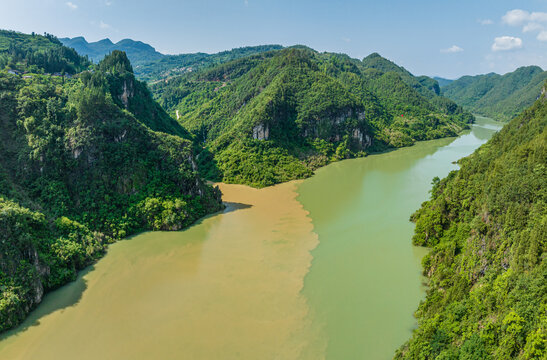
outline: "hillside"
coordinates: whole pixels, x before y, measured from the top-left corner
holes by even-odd
[[[452,172],[444,180],[434,179],[431,198],[413,216],[416,226],[413,244],[431,247],[431,252],[423,259],[424,273],[429,279],[427,297],[416,313],[419,325],[411,340],[399,350],[398,359],[545,359],[547,355],[547,264],[545,254],[547,245],[547,100],[543,94],[537,102],[508,124],[486,144],[469,157],[460,161],[461,170]]]
[[[409,145],[416,141],[457,135],[473,117],[449,100],[441,98],[425,89],[426,97],[405,82],[397,72],[369,68],[362,62],[344,55],[318,52],[299,46],[291,48],[266,52],[205,69],[155,84],[152,89],[159,102],[205,145],[206,151],[202,159],[214,158],[216,169],[209,161],[200,168],[208,178],[257,186],[265,186],[285,181],[309,176],[314,169],[335,160],[364,155],[368,152]]]
[[[34,34],[28,35],[12,31],[0,30],[0,70],[5,69],[17,71],[27,71],[37,73],[59,73],[74,74],[82,71],[88,69],[91,65],[88,59],[79,56],[77,52],[72,49],[64,47],[57,38],[49,34],[42,36]]]
[[[282,46],[276,45],[264,45],[260,46],[255,46],[243,47],[212,54],[202,53],[197,53],[173,55],[166,55],[156,61],[137,65],[135,68],[135,74],[141,80],[150,82],[154,82],[189,72],[195,71],[205,67],[217,65],[244,57],[269,51],[282,49]]]
[[[374,53],[363,59],[363,65],[368,68],[373,68],[385,73],[390,72],[396,73],[410,86],[417,90],[422,95],[428,98],[433,98],[436,96],[440,95],[440,87],[436,80],[433,79],[426,76],[422,76],[416,77],[403,67],[399,66],[391,61],[383,57],[377,53]]]
[[[116,43],[114,43],[108,38],[95,42],[89,42],[83,37],[76,37],[74,38],[59,38],[60,42],[67,47],[75,49],[80,55],[89,57],[93,62],[97,63],[113,51],[117,50],[125,52],[132,64],[137,65],[154,61],[161,59],[164,55],[156,51],[151,45],[130,39],[124,39]]]
[[[502,75],[493,73],[475,76],[465,76],[442,87],[443,94],[474,113],[504,121],[508,121],[533,104],[539,96],[543,85],[547,78],[547,72],[536,66],[520,67],[513,72]]]
[[[441,89],[447,85],[453,82],[455,80],[449,79],[448,79],[440,77],[434,77],[432,78],[438,82]]]
[[[0,332],[18,324],[41,300],[45,292],[58,287],[74,279],[78,271],[103,255],[108,243],[142,230],[178,230],[191,224],[199,218],[221,208],[219,190],[204,183],[195,171],[195,148],[187,132],[154,102],[145,85],[134,79],[129,61],[124,53],[115,51],[90,71],[85,71],[71,77],[42,74],[51,67],[78,70],[91,65],[85,58],[78,57],[75,52],[62,46],[56,38],[1,32],[0,44],[9,44],[0,51],[0,56],[27,74],[23,76],[0,70],[0,199]],[[51,62],[44,61],[38,65],[31,59],[45,53],[58,55],[47,57]],[[27,56],[21,58],[13,47],[25,49]]]
[[[79,54],[87,57],[91,60],[96,63],[115,50],[124,51],[134,68],[135,75],[140,80],[149,82],[153,82],[170,77],[197,70],[204,67],[215,65],[259,53],[274,50],[282,49],[281,45],[267,45],[243,47],[212,54],[204,53],[193,53],[173,55],[165,55],[158,52],[151,45],[130,39],[124,39],[114,44],[110,39],[105,39],[95,42],[89,42],[83,37],[76,37],[74,38],[60,38],[59,41],[67,47],[72,48]]]

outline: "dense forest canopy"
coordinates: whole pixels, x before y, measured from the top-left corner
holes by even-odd
[[[60,73],[75,74],[90,67],[91,63],[88,59],[79,55],[74,49],[70,49],[63,46],[56,37],[50,34],[44,34],[44,36],[33,34],[31,36],[13,31],[0,30],[0,70],[5,68],[20,71],[25,71],[37,73]]]
[[[370,67],[364,62],[339,54],[319,53],[302,45],[285,49],[264,52],[158,82],[152,87],[152,91],[162,106],[180,121],[212,154],[206,158],[215,160],[200,167],[206,176],[213,179],[262,186],[308,176],[313,169],[334,160],[363,155],[368,152],[409,145],[416,141],[456,135],[474,118],[451,101],[436,94],[418,80],[408,73],[406,81],[392,69],[386,72]]]
[[[529,66],[519,68],[513,72],[502,75],[493,73],[475,76],[466,76],[446,84],[442,88],[443,94],[473,112],[482,115],[503,121],[507,121],[513,118],[529,107],[538,99],[544,83],[547,79],[547,72],[536,66]]]
[[[64,47],[53,36],[26,35],[10,32],[0,32],[1,56],[7,60],[7,69],[0,71],[0,229],[0,331],[16,326],[40,300],[44,293],[74,279],[78,271],[102,255],[108,243],[142,230],[177,230],[187,226],[206,214],[219,210],[221,206],[219,190],[204,183],[196,172],[196,149],[187,131],[154,102],[145,84],[135,80],[130,63],[124,52],[114,52],[93,68],[87,59]],[[53,66],[72,71],[93,70],[80,72],[74,77],[48,75]],[[49,54],[44,62],[35,62],[36,54]],[[11,73],[12,64],[26,76]]]
[[[63,38],[59,39],[66,47],[73,48],[81,55],[89,57],[93,62],[97,63],[107,55],[116,50],[125,52],[133,65],[136,77],[141,80],[146,81],[153,82],[184,73],[194,71],[204,67],[215,65],[251,55],[272,50],[278,50],[284,48],[279,45],[265,45],[237,48],[213,54],[201,53],[194,53],[174,55],[165,55],[158,52],[151,46],[142,42],[129,39],[124,39],[114,44],[110,39],[105,39],[95,42],[88,43],[83,36],[74,38]]]
[[[547,352],[547,267],[544,256],[547,245],[547,134],[547,101],[544,94],[545,71],[537,67],[526,67],[505,75],[490,74],[451,81],[416,75],[375,53],[360,61],[343,54],[321,53],[304,46],[285,48],[275,45],[240,48],[216,54],[161,55],[147,44],[132,41],[87,43],[84,38],[62,39],[81,52],[88,52],[95,64],[52,36],[0,31],[0,266],[0,332],[15,326],[39,303],[46,292],[73,280],[79,270],[101,257],[110,242],[143,230],[179,230],[222,207],[220,190],[205,183],[204,178],[261,187],[310,176],[316,168],[330,162],[409,145],[417,141],[457,135],[475,119],[469,111],[506,120],[534,103],[475,153],[460,161],[461,168],[444,179],[434,179],[430,198],[411,218],[417,223],[413,244],[432,248],[422,262],[429,281],[427,296],[416,313],[419,324],[411,339],[395,354],[398,359],[543,359]],[[139,77],[152,83],[150,89]]]
[[[424,273],[429,279],[427,297],[417,311],[419,326],[412,338],[398,353],[397,358],[420,359],[544,359],[547,355],[547,166],[547,100],[543,95],[535,104],[513,120],[471,156],[460,161],[461,169],[453,172],[444,180],[434,179],[431,197],[411,218],[417,223],[413,243],[433,248],[423,261]]]

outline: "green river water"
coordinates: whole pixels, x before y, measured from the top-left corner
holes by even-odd
[[[455,139],[435,140],[383,154],[335,163],[318,170],[313,178],[258,190],[243,186],[220,184],[228,206],[226,211],[206,218],[186,231],[147,233],[113,244],[105,257],[83,272],[76,281],[47,295],[41,304],[22,325],[0,337],[0,359],[327,359],[389,359],[411,334],[415,321],[412,315],[424,293],[419,262],[426,250],[411,247],[413,225],[407,219],[427,199],[432,177],[441,176],[458,167],[452,162],[471,153],[500,128],[499,124],[481,117],[472,130]]]

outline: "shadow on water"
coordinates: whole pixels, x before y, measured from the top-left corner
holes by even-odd
[[[222,213],[228,213],[239,210],[251,208],[253,206],[252,205],[240,203],[232,202],[224,202],[224,204],[226,207],[223,211]]]
[[[59,310],[74,306],[80,301],[84,292],[87,288],[87,281],[83,278],[94,269],[94,265],[90,265],[80,272],[75,280],[45,295],[42,301],[35,310],[34,309],[20,325],[0,335],[0,342],[14,335],[16,335],[25,331],[31,327],[40,325],[40,319]]]

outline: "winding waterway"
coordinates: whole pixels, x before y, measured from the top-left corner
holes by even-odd
[[[82,273],[76,281],[46,296],[43,302],[20,327],[0,337],[0,359],[329,359],[388,359],[409,336],[415,322],[412,315],[423,295],[420,262],[425,250],[410,246],[413,226],[407,219],[427,197],[431,179],[457,168],[452,162],[469,154],[488,139],[500,125],[481,117],[471,131],[457,138],[424,142],[412,147],[366,158],[339,162],[318,170],[313,178],[258,190],[236,185],[221,185],[228,207],[223,213],[208,217],[186,231],[147,233],[113,244],[105,257]]]

